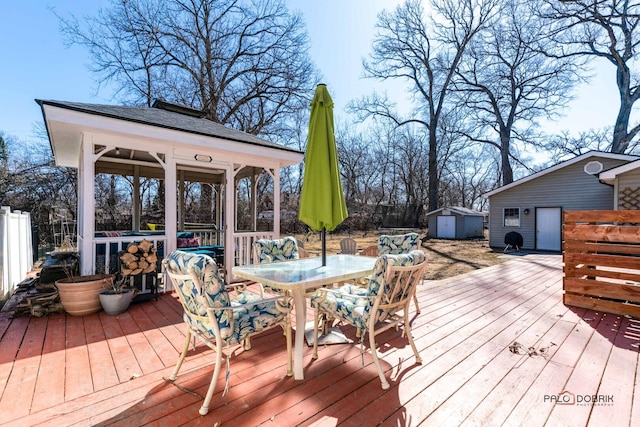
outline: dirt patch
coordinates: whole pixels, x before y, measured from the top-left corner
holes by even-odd
[[[501,257],[502,251],[495,251],[490,248],[486,237],[477,239],[457,240],[427,238],[423,240],[422,250],[428,255],[429,265],[426,270],[425,279],[436,280],[451,277],[471,271],[504,262],[507,258]],[[332,234],[327,234],[327,254],[337,254],[340,250],[340,240],[345,237],[350,237],[356,240],[358,252],[368,246],[377,244],[378,233],[356,233],[348,235]],[[321,249],[320,233],[295,236],[302,241],[306,250],[312,253],[319,253]]]

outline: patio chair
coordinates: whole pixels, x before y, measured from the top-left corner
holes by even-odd
[[[354,326],[364,332],[359,342],[363,345],[364,337],[368,333],[371,352],[381,381],[382,389],[388,389],[389,386],[378,358],[375,338],[383,332],[402,325],[416,358],[416,363],[423,363],[412,338],[409,317],[409,303],[426,265],[426,255],[421,251],[413,251],[408,254],[394,255],[382,255],[376,262],[371,279],[367,288],[351,285],[345,285],[337,289],[320,289],[311,299],[311,306],[315,309],[313,358],[318,359],[317,347],[321,316],[333,318]]]
[[[304,242],[301,240],[296,238],[296,241],[299,249],[302,248],[304,248]]]
[[[304,248],[300,247],[298,248],[299,254],[299,258],[306,258],[310,257],[310,254]]]
[[[378,255],[378,248],[377,244],[375,245],[371,245],[363,249],[360,253],[360,255],[365,256],[377,257]]]
[[[267,263],[290,260],[294,260],[299,258],[299,251],[297,241],[294,237],[289,236],[279,239],[257,239],[253,244],[254,260],[258,263]]]
[[[287,300],[281,297],[263,298],[240,287],[226,286],[220,275],[215,261],[207,255],[187,253],[178,250],[171,253],[163,262],[164,269],[172,283],[182,305],[184,313],[183,318],[187,326],[186,337],[182,351],[169,381],[174,382],[188,351],[192,334],[200,339],[216,353],[215,367],[209,388],[199,411],[201,415],[206,415],[212,398],[222,362],[223,348],[242,343],[245,350],[250,350],[250,337],[276,326],[280,326],[285,330],[287,358],[287,375],[292,376],[292,349],[290,316],[291,306]],[[224,395],[228,389],[229,371],[227,374]],[[229,369],[230,351],[227,355],[227,372]],[[229,292],[235,290],[233,297]]]
[[[298,246],[297,241],[294,237],[289,236],[279,239],[257,239],[253,244],[253,251],[254,261],[261,264],[268,263],[291,260],[295,260],[300,258],[300,252]],[[267,290],[271,293],[282,294],[282,291],[260,284],[262,291]]]
[[[343,238],[340,242],[341,254],[345,254],[352,255],[356,254],[356,246],[357,244],[355,240],[347,237],[348,238]]]
[[[419,250],[421,242],[418,233],[408,233],[401,235],[381,235],[378,239],[378,255],[391,254],[399,254],[408,253],[413,250]],[[415,303],[416,311],[420,315],[420,309],[416,295],[414,294],[413,298]]]
[[[378,239],[378,255],[391,254],[400,254],[409,252],[420,248],[420,241],[418,233],[409,233],[401,235],[381,235]]]

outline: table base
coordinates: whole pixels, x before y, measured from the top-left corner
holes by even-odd
[[[324,345],[341,344],[352,344],[354,341],[346,337],[342,332],[340,328],[336,327],[328,328],[327,334],[321,336],[319,330],[318,345],[320,346]],[[314,345],[314,337],[313,322],[308,322],[305,326],[305,330],[304,335],[308,346],[311,347]]]

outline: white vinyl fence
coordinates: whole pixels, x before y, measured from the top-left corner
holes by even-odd
[[[31,229],[31,221],[30,214],[18,211],[12,212],[10,207],[4,206],[0,208],[0,269],[2,280],[2,291],[0,298],[6,297],[12,293],[15,289],[16,285],[26,279],[27,274],[33,267],[33,253]]]

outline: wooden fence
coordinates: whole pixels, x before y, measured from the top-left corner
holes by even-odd
[[[563,228],[564,292],[564,304],[569,305],[640,318],[640,210],[616,210],[612,211],[565,211]]]

